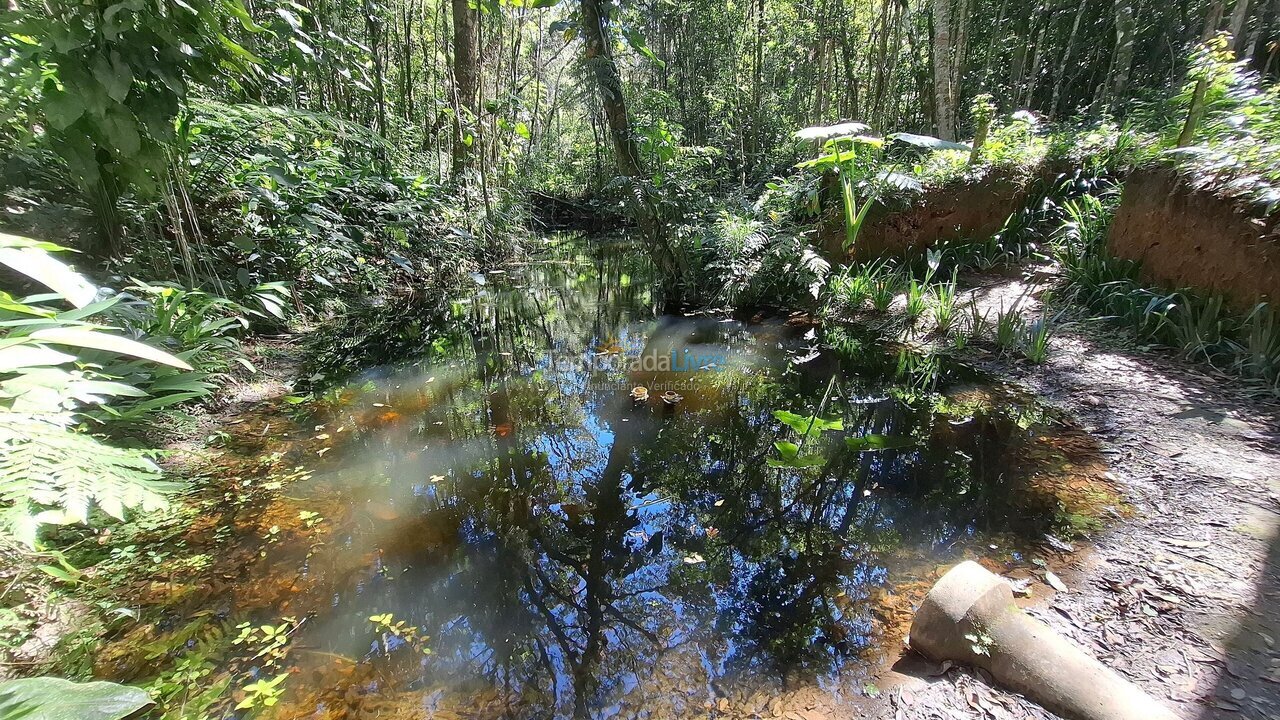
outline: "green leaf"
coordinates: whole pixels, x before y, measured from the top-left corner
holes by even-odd
[[[969,151],[971,147],[965,144],[943,140],[937,137],[902,132],[889,135],[886,139],[891,145],[902,145],[927,150],[939,150],[948,149]]]
[[[75,360],[75,356],[37,345],[19,345],[0,349],[0,372],[12,372],[21,368],[60,365]]]
[[[117,52],[112,52],[110,58],[100,53],[93,59],[92,71],[95,78],[105,90],[108,96],[117,102],[122,103],[128,94],[133,82],[133,72],[129,65],[122,60]]]
[[[42,108],[51,127],[57,130],[65,130],[78,120],[85,112],[85,104],[78,95],[61,90],[54,89],[51,84],[46,87]]]
[[[803,416],[783,410],[773,412],[774,417],[803,437],[812,437],[828,431],[838,431],[844,429],[842,420],[838,418],[830,419],[824,419],[813,416]]]
[[[870,434],[859,437],[845,437],[845,443],[849,449],[856,452],[868,452],[909,447],[916,444],[910,437],[895,437],[876,434]]]
[[[153,702],[146,692],[138,688],[107,682],[75,683],[60,678],[38,677],[0,682],[0,716],[25,720],[122,720]]]
[[[31,339],[47,343],[102,350],[144,359],[185,370],[193,369],[188,363],[166,352],[136,341],[99,331],[79,328],[50,328],[32,333]]]
[[[859,122],[851,122],[827,126],[814,126],[805,128],[796,132],[795,137],[802,140],[827,140],[858,135],[866,132],[871,128],[867,125]]]
[[[115,110],[108,113],[98,125],[117,158],[129,159],[141,150],[141,137],[138,132],[137,124],[132,114],[125,110]]]
[[[660,67],[665,67],[666,63],[659,59],[647,45],[647,41],[641,32],[631,27],[624,27],[621,32],[629,45],[635,50],[656,64]]]
[[[770,458],[766,461],[768,466],[778,468],[803,468],[820,466],[826,463],[825,458],[817,455],[800,455],[798,444],[780,441],[775,443],[775,447],[781,455],[781,459]]]
[[[95,286],[64,263],[54,258],[47,250],[53,246],[24,237],[0,233],[0,262],[48,287],[56,292],[77,308],[82,308],[93,302],[97,292]]]

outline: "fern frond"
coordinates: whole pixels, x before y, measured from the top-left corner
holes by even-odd
[[[177,489],[179,484],[162,480],[162,475],[147,451],[114,447],[103,443],[91,435],[70,429],[70,415],[63,413],[41,415],[0,411],[0,517],[0,527],[9,530],[21,541],[33,546],[39,525],[86,522],[91,508],[95,506],[112,517],[123,519],[127,508],[153,512],[168,506],[164,495]]]

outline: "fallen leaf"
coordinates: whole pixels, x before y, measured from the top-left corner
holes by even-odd
[[[1051,571],[1046,570],[1044,574],[1044,581],[1057,592],[1067,592],[1068,588],[1064,582],[1055,574]]]

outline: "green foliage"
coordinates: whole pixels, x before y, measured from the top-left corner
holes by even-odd
[[[745,215],[723,211],[712,219],[703,233],[681,244],[694,270],[692,276],[698,286],[692,294],[716,306],[745,307],[780,306],[811,302],[817,298],[830,272],[830,266],[800,234]]]
[[[1099,313],[1100,318],[1125,326],[1142,338],[1176,349],[1183,358],[1202,360],[1220,368],[1261,380],[1274,389],[1280,389],[1280,326],[1276,323],[1274,311],[1267,303],[1261,303],[1245,316],[1230,311],[1221,297],[1207,296],[1190,290],[1164,291],[1148,287],[1141,278],[1139,264],[1112,257],[1106,250],[1106,236],[1119,197],[1113,192],[1098,196],[1087,195],[1066,204],[1066,220],[1055,237],[1055,257],[1063,268],[1065,289],[1069,298]]]
[[[207,83],[236,74],[252,56],[223,32],[223,22],[234,15],[249,18],[238,0],[191,0],[176,4],[128,0],[112,3],[87,3],[70,0],[51,0],[41,3],[21,3],[4,15],[4,37],[10,83],[23,95],[19,110],[45,128],[44,140],[63,162],[99,218],[106,250],[117,251],[121,242],[117,202],[131,188],[147,196],[160,192],[179,135],[175,124],[193,82]]]
[[[1185,86],[1174,102],[1185,114],[1166,128],[1165,146],[1170,147],[1183,141],[1187,146],[1170,149],[1167,156],[1195,187],[1259,206],[1264,214],[1280,209],[1280,87],[1266,85],[1258,74],[1249,69],[1248,60],[1236,60],[1226,36],[1219,36],[1195,52]],[[1185,119],[1187,111],[1193,116],[1190,121]]]
[[[440,184],[421,176],[389,176],[382,171],[380,153],[386,149],[382,140],[367,129],[323,113],[247,105],[230,105],[205,101],[196,103],[192,127],[192,180],[211,189],[204,202],[212,209],[211,234],[221,239],[214,250],[215,268],[230,265],[237,284],[227,295],[247,304],[263,285],[286,277],[306,301],[339,293],[355,295],[383,292],[388,285],[428,285],[454,283],[463,263],[479,253],[479,241],[469,228],[474,220],[461,211],[467,202],[446,192]],[[278,316],[281,302],[268,306]]]
[[[121,720],[152,704],[152,700],[144,690],[109,682],[76,683],[54,677],[39,677],[0,682],[0,717],[25,720]]]
[[[890,192],[901,193],[920,190],[915,180],[885,167],[886,149],[898,145],[925,151],[942,150],[960,146],[930,137],[904,133],[899,133],[884,139],[863,134],[870,128],[863,123],[843,123],[838,125],[809,127],[794,133],[797,139],[821,142],[821,153],[815,158],[799,163],[796,168],[835,173],[840,184],[845,230],[843,249],[849,253],[854,247],[868,213],[881,196]]]
[[[210,388],[183,358],[121,334],[114,327],[92,322],[91,318],[116,310],[119,297],[92,303],[98,292],[85,279],[51,254],[58,246],[0,234],[0,260],[58,290],[48,301],[19,300],[0,292],[0,448],[0,528],[33,546],[40,524],[88,523],[93,506],[119,520],[130,507],[153,511],[165,505],[164,495],[176,486],[163,481],[149,451],[115,447],[88,433],[88,421],[113,422],[121,418],[134,418],[207,393]],[[71,306],[69,311],[53,306],[56,301]],[[190,354],[190,348],[179,348],[180,354]]]

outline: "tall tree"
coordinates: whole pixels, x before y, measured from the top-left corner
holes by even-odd
[[[479,74],[477,47],[477,11],[471,7],[471,0],[452,0],[453,38],[454,109],[455,113],[452,161],[452,176],[456,179],[460,178],[470,164],[473,139],[469,128],[477,116]]]
[[[1115,40],[1110,88],[1111,104],[1114,111],[1125,101],[1134,58],[1136,26],[1134,0],[1114,0]]]
[[[951,0],[932,0],[934,96],[934,115],[937,133],[940,138],[947,140],[955,140],[954,102],[955,90],[951,73],[952,65],[952,23]]]
[[[597,83],[601,104],[614,148],[615,160],[619,174],[627,177],[640,178],[642,174],[639,149],[632,131],[619,73],[613,58],[605,24],[606,20],[599,0],[581,0],[581,20],[585,49],[586,62]]]

